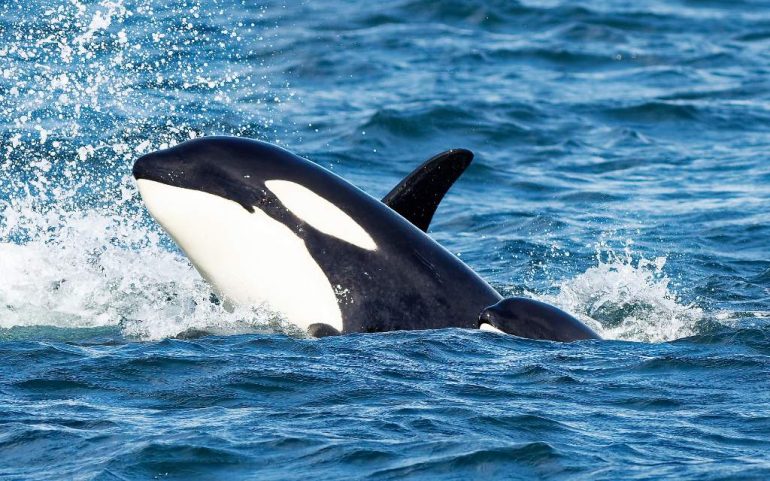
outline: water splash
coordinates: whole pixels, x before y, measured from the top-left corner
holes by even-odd
[[[208,133],[257,136],[279,142],[284,133],[273,120],[294,95],[285,83],[273,85],[265,62],[275,50],[276,19],[265,6],[243,5],[234,17],[221,0],[172,1],[159,4],[146,0],[74,0],[53,6],[37,0],[0,3],[0,170],[0,240],[0,328],[41,325],[68,328],[118,326],[125,335],[147,339],[159,339],[192,330],[229,333],[286,328],[268,312],[258,309],[226,310],[216,302],[209,287],[143,212],[129,171],[132,162],[138,155]],[[248,53],[238,47],[245,42],[251,47]]]
[[[264,61],[273,53],[277,24],[265,6],[245,6],[231,19],[221,1],[172,1],[159,5],[147,0],[69,1],[53,6],[39,0],[0,3],[0,169],[7,175],[0,179],[0,201],[31,197],[38,199],[39,209],[48,204],[54,211],[77,202],[81,207],[120,206],[125,199],[121,190],[132,160],[139,155],[209,133],[256,136],[278,142],[291,131],[277,125],[274,118],[295,94],[284,82],[274,86]],[[252,46],[248,53],[237,47],[245,42]],[[210,26],[226,20],[222,27],[212,30]]]
[[[195,331],[224,334],[265,331],[300,334],[265,308],[248,308],[226,309],[218,300],[210,288],[181,254],[168,248],[166,238],[153,227],[117,215],[107,216],[96,211],[79,211],[61,212],[54,216],[17,205],[24,217],[13,224],[7,222],[0,224],[1,237],[13,236],[12,231],[20,226],[35,226],[35,237],[21,244],[6,242],[0,244],[0,328],[47,326],[73,329],[116,325],[125,336],[148,340],[161,339]]]
[[[527,294],[554,304],[578,316],[605,338],[652,342],[664,342],[697,334],[697,326],[704,316],[703,310],[696,305],[683,302],[672,287],[671,280],[664,271],[667,259],[663,257],[648,259],[634,256],[629,243],[619,253],[603,242],[597,245],[596,258],[597,265],[574,277],[558,284],[559,292],[554,295]]]

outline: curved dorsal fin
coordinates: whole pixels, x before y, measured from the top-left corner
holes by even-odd
[[[427,231],[433,216],[440,202],[448,190],[470,164],[473,158],[473,153],[465,149],[452,149],[436,155],[428,160],[413,171],[382,199],[383,202],[423,231]]]

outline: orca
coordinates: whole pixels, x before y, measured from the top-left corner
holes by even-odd
[[[471,162],[474,154],[464,149],[451,149],[428,160],[397,185],[381,202],[330,171],[273,144],[243,138],[214,136],[195,139],[140,157],[132,167],[139,191],[151,215],[167,232],[227,305],[264,306],[316,337],[343,334],[443,328],[491,328],[521,337],[566,341],[599,338],[597,334],[564,311],[530,299],[518,298],[510,303],[462,261],[442,247],[425,232],[443,196]]]

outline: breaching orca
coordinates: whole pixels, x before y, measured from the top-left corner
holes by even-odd
[[[599,338],[591,329],[558,308],[526,298],[504,299],[476,273],[425,233],[443,195],[471,162],[473,153],[462,149],[449,150],[426,161],[399,184],[380,202],[331,172],[275,145],[253,140],[228,137],[204,137],[138,158],[132,171],[150,214],[162,225],[202,275],[228,304],[267,306],[316,337],[343,333],[446,328],[479,328],[486,324],[506,333],[529,338],[565,341]]]

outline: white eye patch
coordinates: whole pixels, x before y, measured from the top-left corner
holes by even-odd
[[[326,234],[337,238],[364,249],[372,251],[377,249],[377,245],[372,238],[356,221],[335,205],[303,186],[294,182],[282,180],[269,180],[264,183],[292,213],[318,230]]]

